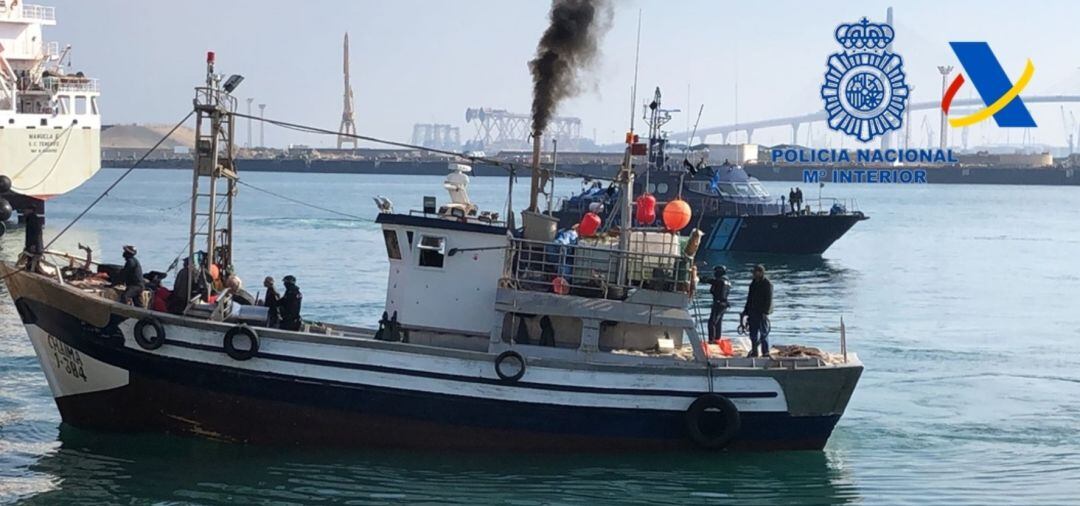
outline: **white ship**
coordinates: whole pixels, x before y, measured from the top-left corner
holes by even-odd
[[[17,214],[44,214],[44,201],[72,190],[94,175],[100,168],[100,118],[98,81],[79,72],[73,73],[63,65],[69,56],[70,45],[61,50],[57,42],[45,42],[42,27],[56,25],[54,7],[26,4],[19,0],[0,0],[0,235],[4,232],[3,223]]]

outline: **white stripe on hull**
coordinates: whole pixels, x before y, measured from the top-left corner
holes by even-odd
[[[673,391],[686,392],[694,396],[647,395],[565,391],[498,384],[491,384],[294,362],[256,357],[246,361],[236,361],[221,351],[206,351],[167,344],[154,351],[143,350],[132,338],[135,319],[128,319],[119,326],[126,337],[125,346],[135,351],[211,365],[350,384],[496,400],[571,406],[684,411],[697,395],[708,391],[708,381],[703,370],[701,376],[621,373],[562,369],[529,364],[521,383],[573,387]],[[262,337],[260,341],[260,353],[431,373],[497,380],[493,360],[473,360],[359,347],[288,341]],[[714,390],[718,392],[772,392],[777,396],[766,398],[732,398],[742,412],[786,412],[787,404],[783,390],[774,378],[762,376],[725,376],[714,370]],[[168,339],[221,348],[224,333],[165,324]]]
[[[54,397],[57,398],[65,396],[113,389],[127,385],[129,381],[129,374],[127,370],[104,363],[73,349],[37,326],[32,324],[25,326]]]

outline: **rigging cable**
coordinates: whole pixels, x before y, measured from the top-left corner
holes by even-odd
[[[289,197],[266,189],[255,186],[240,179],[235,180],[239,184],[252,189],[281,199],[297,204],[348,218],[352,220],[373,223],[376,221],[368,218],[339,211],[320,206]]]
[[[264,122],[287,129],[301,132],[344,137],[408,149],[411,149],[448,156],[469,161],[474,163],[478,162],[499,167],[509,172],[511,176],[516,175],[517,168],[528,165],[480,156],[471,155],[466,153],[427,147],[362,135],[340,133],[333,130],[294,123],[235,112],[230,113],[234,117]],[[556,171],[548,169],[552,173],[567,177],[575,177],[584,179],[614,181],[614,177],[591,175],[582,173],[563,171]]]
[[[23,187],[16,187],[12,184],[12,189],[22,193],[26,193],[48,180],[55,171],[66,149],[70,136],[71,131],[75,123],[72,123],[62,132],[45,145],[31,161],[18,172],[12,176],[12,179],[16,178],[23,174],[26,170],[44,154],[57,144],[63,136],[64,142],[60,148],[49,171],[36,183]]]
[[[130,167],[111,184],[81,212],[47,243],[43,249],[47,250],[65,233],[103,199],[147,158],[151,154],[163,143],[193,115],[195,111],[192,110],[181,120],[177,123],[149,149]]]

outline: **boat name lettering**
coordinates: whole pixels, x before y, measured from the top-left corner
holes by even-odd
[[[75,378],[87,381],[87,377],[85,373],[80,353],[68,345],[50,335],[47,340],[48,345],[52,352],[55,368],[62,371]]]

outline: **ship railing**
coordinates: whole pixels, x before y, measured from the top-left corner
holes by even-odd
[[[33,4],[24,4],[22,8],[22,17],[26,19],[32,19],[44,21],[55,21],[55,8],[50,6],[45,6]]]
[[[43,87],[52,93],[62,92],[79,93],[100,93],[99,81],[95,78],[83,78],[71,76],[57,77],[52,76],[43,78]]]
[[[230,112],[235,112],[237,109],[237,98],[222,90],[211,87],[204,86],[196,88],[196,95],[195,99],[196,103],[202,106],[221,107]]]
[[[664,251],[665,245],[651,245],[647,243],[636,243],[631,247],[639,251],[626,251],[613,248],[530,240],[513,238],[507,250],[504,277],[511,287],[524,290],[549,292],[594,298],[623,299],[634,289],[640,288],[670,292],[688,292],[694,276],[693,259],[676,252]],[[625,263],[626,275],[619,277],[620,267]],[[659,248],[660,252],[648,251]]]

